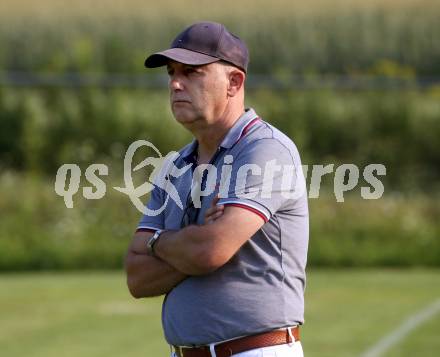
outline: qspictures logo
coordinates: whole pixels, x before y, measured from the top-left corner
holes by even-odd
[[[185,175],[191,175],[191,197],[195,208],[201,208],[201,198],[212,194],[217,191],[219,198],[227,198],[231,195],[239,198],[250,199],[257,197],[270,198],[276,193],[287,199],[295,199],[307,194],[309,198],[319,198],[322,176],[334,173],[333,190],[337,202],[344,202],[344,194],[358,187],[361,173],[368,186],[361,186],[361,198],[366,199],[380,199],[384,192],[384,186],[379,177],[386,175],[386,167],[381,164],[370,164],[361,169],[354,164],[343,164],[337,167],[333,164],[323,165],[312,165],[310,170],[309,164],[296,167],[292,165],[279,165],[276,159],[265,162],[263,166],[252,163],[247,163],[234,167],[234,157],[230,155],[225,155],[222,162],[215,166],[211,164],[202,164],[195,167],[191,163],[177,166],[176,162],[181,158],[178,152],[172,151],[165,156],[150,142],[145,140],[137,140],[129,146],[124,158],[124,181],[125,187],[112,187],[117,191],[128,196],[132,203],[141,213],[151,216],[159,215],[171,200],[183,211],[186,197],[181,197],[173,182]],[[74,208],[73,198],[79,191],[82,172],[78,164],[63,164],[57,171],[55,182],[55,192],[63,198],[67,208]],[[109,167],[103,164],[91,164],[84,173],[86,179],[92,186],[82,187],[83,198],[96,200],[104,197],[107,191],[106,183],[100,177],[109,175]],[[160,189],[165,193],[165,198],[161,207],[153,210],[149,208],[142,202],[141,198],[156,188]],[[134,188],[132,173],[137,171],[150,165],[153,169],[147,181]],[[153,151],[156,157],[147,157],[133,168],[133,159],[136,151],[145,146]],[[307,193],[306,181],[309,171],[311,171],[310,185]],[[255,182],[256,177],[262,185],[248,185],[249,181]],[[221,166],[221,173],[217,171]]]

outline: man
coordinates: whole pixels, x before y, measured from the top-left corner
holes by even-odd
[[[257,116],[254,110],[244,108],[244,84],[249,60],[246,45],[221,24],[206,22],[194,24],[178,35],[169,49],[149,56],[145,63],[146,67],[166,66],[168,71],[171,109],[176,120],[193,134],[195,140],[180,151],[173,164],[184,174],[166,176],[167,182],[175,187],[183,199],[184,209],[168,197],[166,191],[156,186],[146,207],[161,213],[153,215],[144,214],[127,253],[126,265],[128,288],[135,298],[167,294],[163,303],[162,320],[166,339],[173,348],[175,356],[193,357],[212,356],[237,356],[244,357],[268,355],[287,356],[303,356],[299,337],[299,325],[303,324],[305,269],[308,241],[308,208],[304,187],[304,178],[297,149],[289,138]]]

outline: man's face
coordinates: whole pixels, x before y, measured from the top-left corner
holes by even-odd
[[[170,103],[172,111],[177,121],[189,129],[200,127],[215,122],[225,110],[228,100],[227,92],[228,84],[228,72],[223,64],[215,63],[199,66],[186,65],[175,61],[169,61],[167,68],[169,77]]]

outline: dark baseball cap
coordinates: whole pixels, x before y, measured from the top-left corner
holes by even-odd
[[[223,60],[241,69],[246,73],[249,60],[249,54],[246,44],[238,37],[228,31],[223,24],[212,22],[200,22],[192,25],[187,28],[174,39],[169,49],[150,55],[145,61],[145,66],[149,68],[154,68],[166,65],[169,59],[182,63],[192,65],[203,65]]]

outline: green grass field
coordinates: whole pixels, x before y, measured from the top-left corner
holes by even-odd
[[[0,276],[0,354],[7,357],[40,356],[86,357],[137,356],[168,356],[169,347],[163,341],[160,323],[160,312],[161,298],[136,301],[130,297],[126,289],[124,276],[121,272],[105,273],[53,273],[5,274]],[[302,340],[306,356],[359,356],[411,317],[440,298],[440,273],[434,270],[314,270],[309,272],[307,292],[306,323],[302,330]],[[438,334],[440,327],[440,317],[437,313],[383,355],[388,356],[438,356],[440,345]]]

